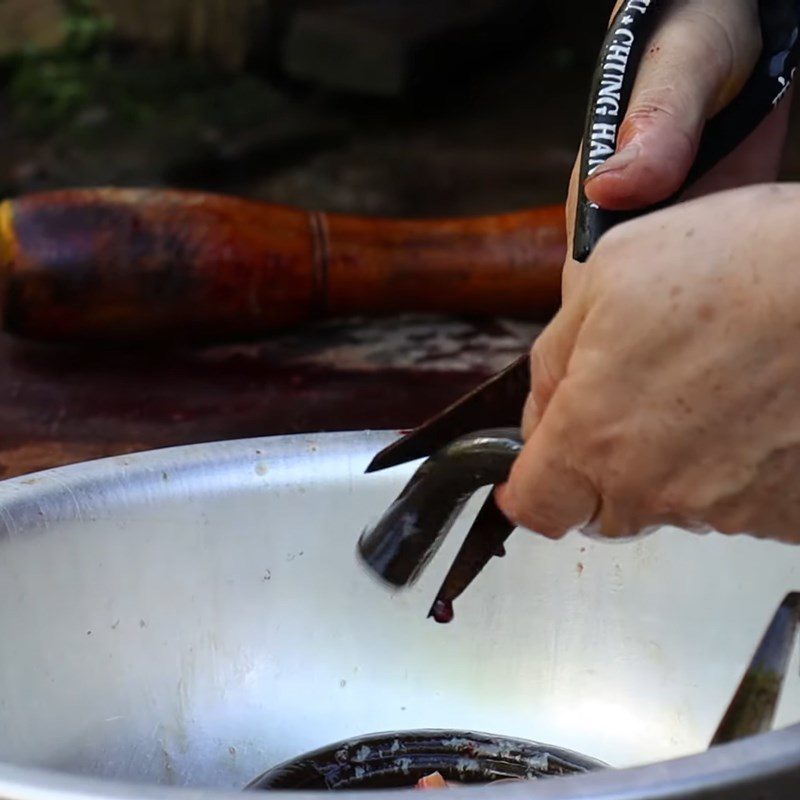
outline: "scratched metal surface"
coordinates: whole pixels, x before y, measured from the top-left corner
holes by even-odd
[[[773,732],[707,752],[708,743],[776,604],[800,582],[800,549],[745,537],[695,536],[666,528],[624,548],[571,535],[558,543],[520,531],[510,538],[508,558],[493,562],[463,597],[452,625],[437,626],[425,617],[434,593],[481,501],[475,496],[418,582],[403,593],[385,591],[360,565],[353,552],[359,531],[386,508],[415,468],[410,464],[375,474],[363,473],[374,453],[395,438],[391,432],[349,432],[224,442],[132,455],[0,482],[0,799],[11,800],[225,800],[266,768],[320,746],[372,732],[432,728],[498,733],[567,748],[602,760],[615,768],[584,776],[497,787],[491,797],[507,800],[796,800],[800,769],[800,687],[795,653]],[[480,799],[481,791],[455,788],[449,800]],[[380,800],[378,793],[344,792],[343,800]],[[292,800],[318,800],[320,792],[302,792]]]
[[[167,446],[263,435],[332,430],[394,429],[414,426],[526,350],[538,330],[535,326],[507,321],[466,321],[447,318],[413,316],[383,320],[351,320],[321,324],[253,343],[169,352],[95,351],[39,345],[0,336],[0,477],[9,477],[45,468],[88,459]]]

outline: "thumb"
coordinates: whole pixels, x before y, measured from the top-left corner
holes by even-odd
[[[751,73],[760,52],[761,42],[756,3],[730,0],[684,0],[675,3],[653,37],[640,65],[625,119],[620,127],[616,154],[595,170],[585,184],[587,198],[609,210],[627,210],[663,201],[680,188],[694,162],[705,122],[729,102],[741,89]]]

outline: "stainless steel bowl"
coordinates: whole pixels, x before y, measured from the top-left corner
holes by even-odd
[[[697,536],[667,528],[637,543],[603,544],[574,535],[555,543],[519,531],[510,539],[508,558],[494,561],[461,600],[454,624],[442,627],[425,618],[432,598],[481,499],[476,497],[428,571],[411,590],[392,594],[365,572],[354,555],[358,535],[390,504],[416,465],[366,476],[363,468],[393,433],[355,433],[242,441],[164,450],[69,467],[0,484],[0,799],[227,797],[273,765],[330,743],[372,732],[432,728],[480,731],[533,740],[583,753],[617,767],[586,775],[499,786],[495,796],[605,800],[797,798],[800,779],[800,691],[796,662],[779,710],[779,731],[706,752],[707,744],[774,609],[788,590],[800,588],[800,549],[741,537]],[[481,789],[452,789],[455,799]]]

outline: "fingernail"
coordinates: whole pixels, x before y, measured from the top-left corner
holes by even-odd
[[[628,144],[620,151],[616,153],[603,163],[596,167],[589,177],[587,178],[587,182],[600,175],[623,170],[639,157],[640,150],[637,144]]]

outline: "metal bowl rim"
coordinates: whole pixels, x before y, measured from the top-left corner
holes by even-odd
[[[729,800],[752,798],[754,780],[784,780],[790,788],[785,797],[795,797],[800,774],[800,723],[700,753],[638,767],[605,770],[526,783],[506,784],[493,789],[493,795],[504,800],[528,798],[543,800],[686,800],[723,797]],[[327,449],[351,451],[352,447],[374,438],[376,451],[400,435],[397,431],[382,430],[290,435],[232,440],[158,449],[79,463],[0,481],[0,512],[7,512],[9,507],[27,505],[27,501],[50,491],[74,498],[74,490],[118,481],[123,467],[126,473],[160,474],[163,469],[186,470],[212,460],[236,460],[268,445],[290,456],[301,451],[297,445],[324,442]],[[218,789],[200,789],[130,783],[0,763],[0,800],[163,800],[166,793],[178,800],[228,800],[242,793]],[[453,800],[472,800],[487,791],[480,787],[449,788],[447,796]],[[299,800],[317,800],[328,792],[276,791],[277,796]],[[383,790],[341,794],[366,800],[379,800],[388,794],[409,790]]]

